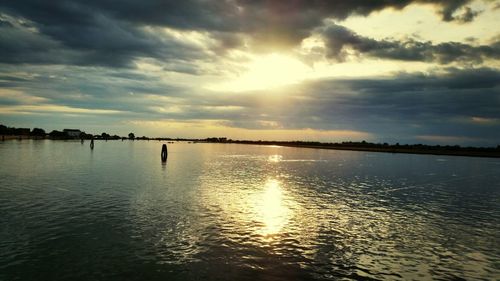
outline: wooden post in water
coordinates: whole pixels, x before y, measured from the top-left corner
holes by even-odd
[[[166,162],[167,161],[168,153],[166,144],[164,144],[162,145],[161,158],[162,162]]]
[[[90,145],[90,149],[93,150],[94,148],[94,139],[91,139]]]

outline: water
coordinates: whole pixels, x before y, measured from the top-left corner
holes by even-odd
[[[169,144],[168,162],[164,166],[160,160],[161,143],[156,141],[97,141],[92,152],[88,143],[55,141],[0,141],[0,280],[331,280],[472,279],[500,279],[500,159],[495,159],[358,152],[228,144]]]

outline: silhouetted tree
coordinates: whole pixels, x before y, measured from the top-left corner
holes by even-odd
[[[33,136],[45,136],[46,134],[45,130],[44,130],[40,128],[34,128],[31,132],[30,134]]]
[[[79,135],[80,139],[92,139],[93,137],[93,135],[92,134],[88,134],[84,132],[81,132],[80,137]]]
[[[135,137],[134,133],[129,133],[128,135],[129,139],[133,139],[131,140],[135,139]]]
[[[16,135],[30,135],[30,129],[28,128],[13,128],[15,136]]]
[[[0,124],[0,134],[7,134],[8,128],[5,126]]]
[[[55,130],[54,130],[48,134],[52,138],[61,139],[65,139],[67,138],[67,134],[63,132]]]

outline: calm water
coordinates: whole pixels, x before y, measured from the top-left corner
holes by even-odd
[[[500,159],[374,153],[226,144],[169,144],[169,162],[163,166],[160,160],[161,143],[153,141],[98,141],[94,150],[90,151],[88,142],[30,141],[0,141],[0,280],[248,280],[437,279],[500,279]]]

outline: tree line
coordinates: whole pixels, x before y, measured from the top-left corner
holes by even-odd
[[[89,134],[82,132],[77,136],[70,136],[67,132],[54,130],[49,133],[40,128],[20,128],[10,127],[0,124],[0,135],[5,135],[28,136],[38,138],[63,139],[91,139],[114,140],[124,139],[137,140],[190,141],[188,142],[226,143],[249,144],[291,146],[343,149],[396,152],[434,152],[438,153],[447,152],[451,154],[463,152],[480,153],[491,153],[500,154],[500,145],[493,147],[480,147],[453,145],[438,145],[416,144],[406,144],[373,143],[365,141],[355,142],[356,141],[336,142],[329,143],[313,141],[290,141],[236,140],[229,139],[225,137],[213,137],[202,139],[176,138],[152,138],[144,136],[140,137],[136,137],[134,133],[129,133],[127,137],[123,137],[116,135],[111,135],[104,132],[97,135]]]
[[[117,135],[111,135],[105,132],[96,135],[87,133],[82,131],[75,135],[70,134],[66,131],[53,130],[48,133],[43,129],[39,128],[34,128],[32,129],[28,128],[24,128],[8,127],[0,123],[0,135],[7,135],[27,137],[41,138],[60,139],[99,139],[112,140],[127,139],[126,137],[122,137]],[[130,133],[128,136],[128,139],[135,139],[134,133]]]

